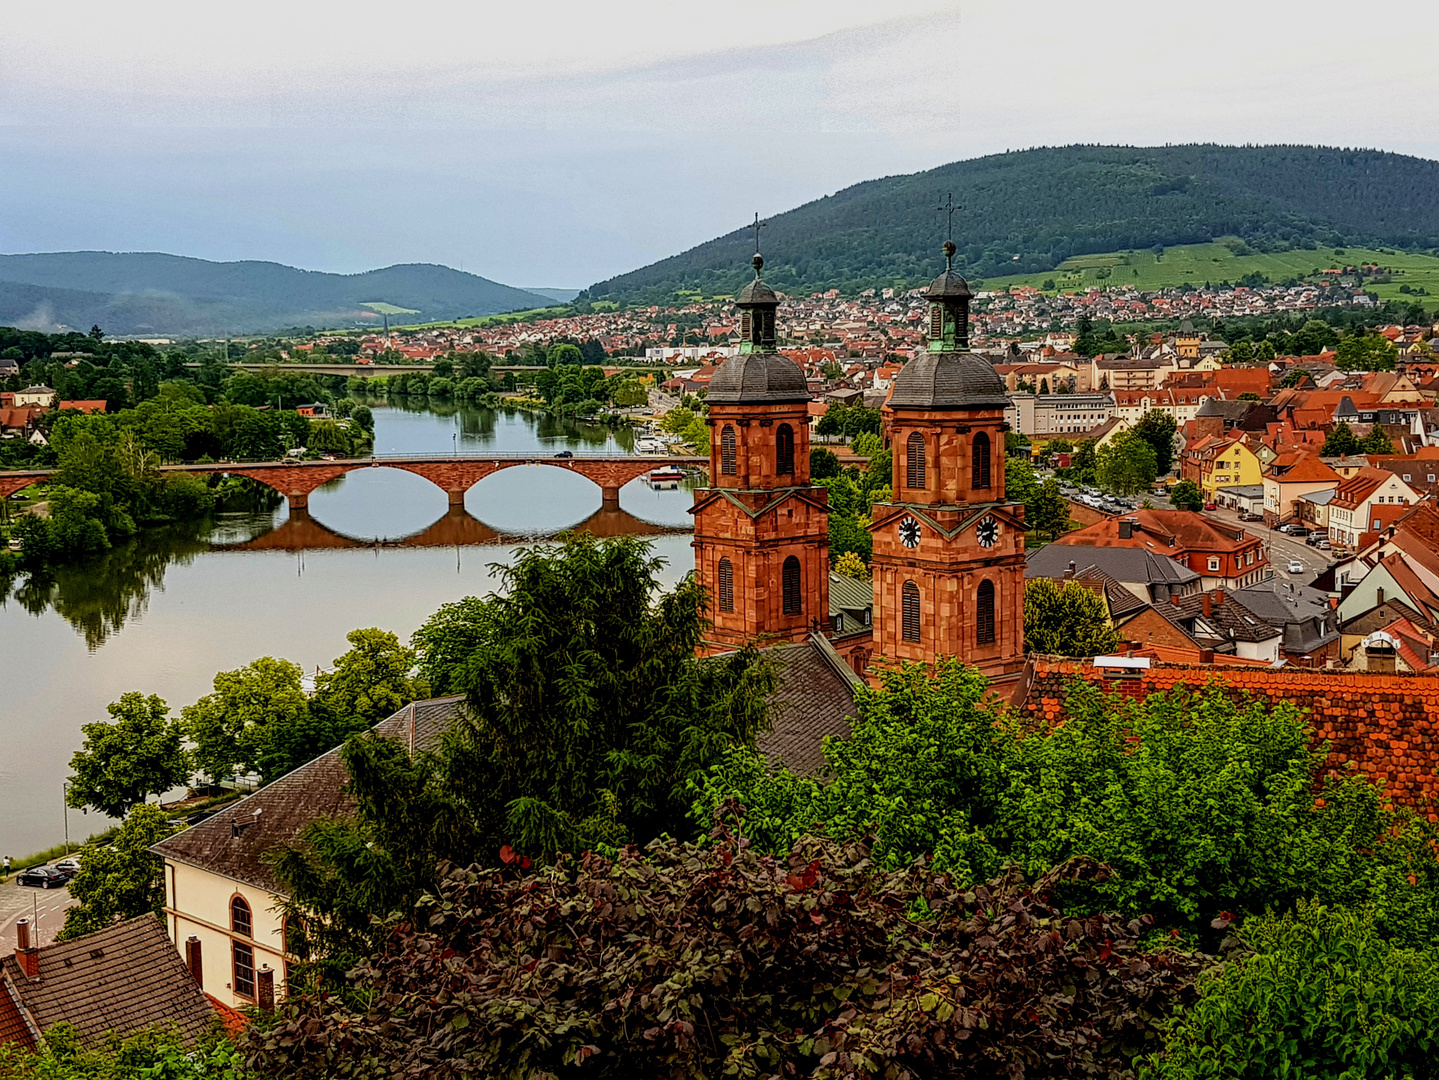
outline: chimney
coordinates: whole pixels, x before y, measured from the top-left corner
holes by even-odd
[[[1208,665],[1214,663],[1214,651],[1211,649],[1201,649],[1199,653],[1200,663]]]
[[[1211,594],[1207,592],[1202,595],[1202,614],[1206,619],[1210,617],[1212,612]]]
[[[1074,577],[1076,573],[1076,564],[1074,560],[1070,560],[1064,575],[1064,579],[1070,579]]]
[[[1225,595],[1223,589],[1214,589],[1214,604],[1224,604]]]
[[[1133,534],[1133,519],[1126,518],[1119,520],[1118,531],[1119,538],[1124,539],[1132,538]]]
[[[185,942],[185,959],[186,965],[197,986],[203,989],[203,970],[200,938],[194,935],[190,935]]]
[[[1181,606],[1181,597],[1179,593],[1170,593],[1170,601],[1175,607]]]
[[[21,917],[16,923],[16,959],[27,978],[36,980],[39,976],[38,949],[32,944],[30,919]]]
[[[262,965],[257,974],[257,1004],[260,1009],[267,1011],[273,1011],[275,1005],[274,978],[273,970],[267,965]]]
[[[1376,605],[1382,605],[1385,601],[1384,589],[1381,587],[1376,588]]]

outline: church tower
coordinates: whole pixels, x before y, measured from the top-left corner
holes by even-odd
[[[1009,402],[1003,382],[990,363],[968,351],[969,286],[952,268],[953,242],[944,245],[948,266],[924,294],[929,306],[927,352],[910,361],[895,378],[890,399],[893,502],[875,505],[872,515],[874,607],[873,649],[877,660],[929,662],[952,655],[996,678],[1018,671],[1023,664],[1024,506],[1005,499],[1005,410]]]
[[[741,319],[742,351],[722,364],[712,377],[706,399],[711,437],[710,486],[694,493],[695,570],[709,594],[712,626],[701,649],[705,652],[729,651],[761,636],[771,641],[798,641],[828,624],[828,491],[810,486],[809,391],[800,365],[776,351],[777,294],[759,278],[764,261],[757,251],[753,260],[755,278],[735,298]]]

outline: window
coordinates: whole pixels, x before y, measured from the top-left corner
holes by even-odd
[[[782,569],[782,594],[783,614],[788,615],[798,615],[802,613],[801,567],[797,557],[790,556],[785,559]]]
[[[1411,482],[1412,478],[1411,474],[1403,474],[1403,480],[1406,482]]]
[[[732,426],[726,425],[723,430],[721,438],[721,474],[726,475],[737,475],[736,454],[736,436]]]
[[[992,644],[995,640],[995,599],[994,588],[991,582],[985,581],[978,586],[976,601],[976,644]]]
[[[908,438],[907,445],[906,479],[905,486],[912,489],[922,489],[926,487],[925,477],[926,451],[923,436],[918,432],[912,432]]]
[[[733,583],[733,567],[730,559],[726,557],[720,559],[718,566],[718,599],[719,607],[722,612],[733,612],[734,608]]]
[[[253,937],[251,912],[247,902],[238,895],[232,898],[231,907],[231,913],[232,931],[245,937]]]
[[[795,470],[794,465],[795,453],[793,429],[787,424],[780,424],[776,433],[777,475],[793,475]]]
[[[233,969],[232,986],[235,993],[240,996],[252,999],[255,997],[255,973],[253,949],[248,945],[232,941],[232,963]]]
[[[1255,557],[1254,551],[1251,551],[1246,554],[1246,565],[1253,565]]]
[[[973,487],[977,489],[988,489],[991,485],[990,454],[990,441],[988,435],[982,432],[975,436],[972,448]]]
[[[1208,569],[1212,572],[1217,572],[1220,568],[1220,559],[1217,557],[1210,557],[1208,560]]]
[[[902,641],[918,643],[921,639],[920,604],[920,594],[918,588],[913,581],[906,581],[902,590]]]

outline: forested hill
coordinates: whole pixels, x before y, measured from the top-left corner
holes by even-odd
[[[289,326],[353,326],[358,321],[380,324],[379,312],[404,313],[405,320],[439,320],[548,306],[550,298],[439,265],[408,263],[352,275],[307,271],[266,261],[219,262],[155,253],[67,252],[61,253],[0,255],[0,323],[47,331],[66,329],[86,330],[97,323],[110,334],[205,335],[263,332]]]
[[[761,237],[768,283],[788,292],[912,285],[931,279],[942,267],[943,216],[936,208],[948,192],[961,209],[953,216],[958,268],[972,278],[1048,270],[1072,255],[1201,242],[1237,235],[1264,252],[1295,246],[1359,244],[1427,250],[1439,245],[1439,162],[1392,153],[1317,147],[1188,145],[1145,148],[1078,145],[1013,152],[957,162],[928,171],[864,182],[770,219]],[[590,287],[586,298],[655,301],[672,298],[677,290],[695,290],[706,296],[731,293],[747,278],[753,234],[739,230],[657,263]]]

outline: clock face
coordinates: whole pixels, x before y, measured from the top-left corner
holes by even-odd
[[[899,538],[905,547],[913,549],[918,546],[921,535],[921,527],[915,519],[907,516],[899,523],[898,532]]]
[[[986,549],[994,546],[998,541],[1000,533],[999,522],[992,517],[986,517],[979,522],[976,530],[976,534],[979,544]]]

